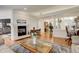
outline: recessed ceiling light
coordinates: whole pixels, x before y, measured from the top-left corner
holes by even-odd
[[[27,8],[24,8],[24,10],[27,10]]]

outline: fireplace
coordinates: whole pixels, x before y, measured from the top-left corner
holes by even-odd
[[[18,26],[18,36],[21,36],[26,35],[26,26]]]

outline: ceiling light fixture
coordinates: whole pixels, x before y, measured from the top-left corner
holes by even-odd
[[[27,8],[24,8],[24,10],[27,10]]]

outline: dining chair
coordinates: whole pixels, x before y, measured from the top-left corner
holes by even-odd
[[[77,34],[79,37],[79,31],[78,29]]]

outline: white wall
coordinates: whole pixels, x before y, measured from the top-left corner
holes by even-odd
[[[44,19],[39,19],[38,23],[38,27],[41,28],[41,32],[44,32],[44,22],[46,22],[50,23],[51,22],[54,27],[53,23],[54,24],[53,20],[54,22],[54,19],[52,18],[48,19],[50,18],[46,18]]]
[[[58,25],[58,29],[65,30],[65,26],[68,25],[71,27],[71,26],[75,25],[74,19],[74,15],[73,17],[64,17],[60,18],[59,19],[63,20],[62,21],[60,25],[60,29]],[[50,18],[45,18],[39,19],[38,23],[38,27],[41,28],[42,32],[44,32],[44,21],[47,21],[48,23],[51,22],[55,29],[56,27],[56,22],[57,24],[56,19],[58,19],[58,18],[52,18],[54,17]]]
[[[4,10],[1,9],[0,12],[0,19],[11,18],[12,18],[12,10],[8,10],[10,9],[6,10],[7,9]]]
[[[10,9],[0,9],[0,19],[7,19],[7,18],[11,19],[11,23],[13,19],[13,11]],[[11,36],[9,35],[5,35],[11,38],[12,39],[13,38],[12,35],[12,29],[11,32]],[[11,30],[12,28],[12,22],[11,24]],[[3,34],[3,38],[6,38],[4,36]]]
[[[29,29],[33,29],[34,26],[37,30],[38,28],[38,19],[32,18],[30,18],[29,21]]]
[[[39,19],[38,27],[41,28],[41,32],[44,32],[44,20],[43,19]]]
[[[27,32],[31,32],[30,31],[34,26],[37,30],[38,26],[38,19],[34,17],[30,16],[29,15],[27,12],[23,11],[18,11],[14,10],[13,14],[14,16],[13,17],[14,21],[13,19],[14,27],[13,25],[14,28],[13,33],[14,31],[13,35],[14,34],[13,36],[15,37],[15,40],[21,38],[19,37],[18,37],[17,24],[17,19],[23,19],[27,21],[27,25],[26,23],[27,28]],[[24,35],[23,37],[25,37]]]
[[[15,10],[8,9],[4,10],[0,10],[0,19],[10,18],[11,20],[11,39],[13,40],[15,40],[21,37],[18,37],[17,23],[17,19],[22,19],[27,20],[27,25],[26,23],[27,29],[27,33],[29,31],[34,27],[38,28],[38,19],[37,19],[34,17],[29,16],[29,14],[25,11]]]
[[[13,10],[13,23],[12,21],[13,25],[13,31],[12,31],[14,39],[16,40],[17,39],[24,38],[22,37],[18,37],[18,32],[17,25],[18,27],[17,20],[19,19],[28,21],[28,15],[25,11]],[[18,25],[23,25],[27,26],[27,32],[28,30],[28,25],[26,24],[20,24]],[[25,36],[24,35],[24,37],[25,37]]]

